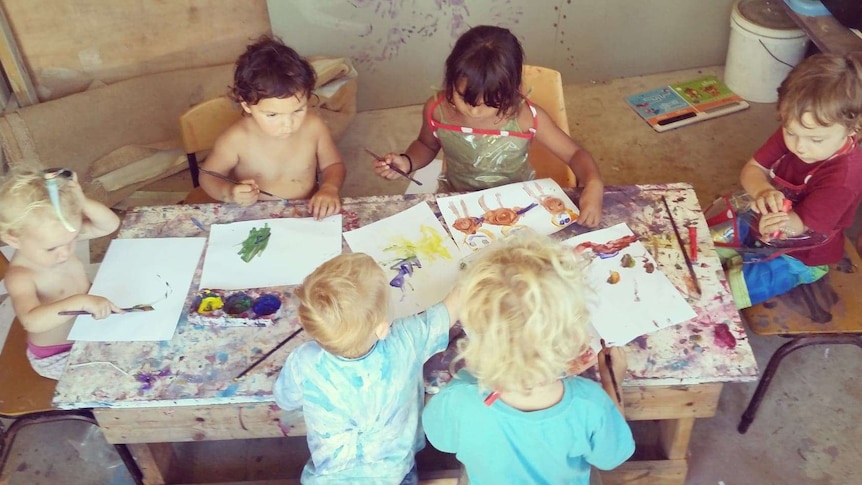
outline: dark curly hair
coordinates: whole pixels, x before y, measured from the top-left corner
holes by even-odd
[[[316,74],[311,64],[291,48],[285,45],[280,39],[263,35],[256,43],[247,46],[246,51],[237,59],[234,77],[234,84],[231,89],[230,94],[234,101],[255,105],[263,98],[285,98],[298,95],[303,96],[310,96],[313,92],[316,80]]]
[[[477,106],[481,102],[486,106],[497,108],[499,115],[510,116],[517,111],[521,98],[520,89],[524,55],[523,49],[519,41],[508,29],[492,26],[478,26],[469,30],[458,39],[446,61],[444,84],[446,100],[452,104],[458,83],[465,80],[465,91],[459,94],[470,106]]]

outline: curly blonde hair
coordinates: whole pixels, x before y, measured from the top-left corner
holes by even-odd
[[[384,272],[370,256],[362,253],[341,254],[324,263],[307,276],[295,293],[299,300],[299,317],[303,327],[324,349],[333,354],[348,358],[360,357],[368,351],[367,343],[375,328],[388,320],[389,288]]]
[[[843,56],[828,54],[818,54],[810,56],[794,67],[778,89],[778,110],[781,121],[785,126],[794,121],[801,122],[804,113],[811,113],[816,123],[821,126],[828,126],[834,124],[842,124],[851,131],[858,131],[862,125],[862,52],[852,52]]]
[[[14,166],[7,175],[0,180],[0,234],[8,234],[16,236],[29,224],[34,222],[45,223],[45,216],[60,221],[50,200],[43,170],[34,164]],[[59,187],[60,208],[66,218],[80,215],[82,211],[80,203],[68,184],[60,182]]]
[[[515,390],[522,391],[551,382],[565,373],[570,362],[585,350],[589,339],[586,283],[584,273],[585,262],[571,250],[548,238],[528,231],[522,231],[483,250],[467,267],[459,284],[465,301],[459,318],[469,338],[460,341],[458,360],[463,359],[466,369],[475,376],[482,387],[498,391]]]

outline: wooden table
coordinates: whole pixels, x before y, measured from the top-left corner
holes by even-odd
[[[61,408],[91,407],[109,443],[128,443],[144,474],[146,483],[162,483],[173,459],[169,442],[262,438],[304,434],[304,429],[283,425],[270,391],[287,354],[303,340],[292,341],[237,383],[233,377],[299,326],[293,304],[276,326],[261,328],[214,328],[191,325],[182,318],[172,341],[158,342],[76,343],[72,350],[69,368],[58,384],[54,404]],[[706,227],[694,190],[687,184],[606,187],[602,226],[625,222],[641,238],[657,235],[658,264],[698,313],[694,320],[639,338],[628,346],[629,373],[623,385],[627,420],[656,420],[658,438],[639,443],[635,459],[604,475],[605,483],[684,483],[688,445],[695,419],[714,416],[723,383],[753,381],[757,375],[756,363]],[[118,236],[122,238],[206,236],[192,218],[207,228],[211,224],[253,219],[308,216],[303,203],[261,202],[247,208],[217,205],[181,205],[137,208],[126,213]],[[434,194],[344,199],[343,228],[346,232],[426,201],[438,213]],[[692,293],[693,284],[660,198],[666,196],[678,226],[698,225],[699,255],[695,268],[702,294]],[[582,226],[571,226],[554,236],[561,239],[586,231]],[[729,330],[736,343],[728,346],[726,339],[716,338],[716,330]],[[197,288],[200,267],[191,287]],[[576,202],[578,192],[570,192]]]
[[[822,52],[841,55],[854,51],[862,51],[862,39],[841,23],[833,15],[809,16],[800,14],[791,9],[785,2],[780,1],[787,13],[799,26]]]

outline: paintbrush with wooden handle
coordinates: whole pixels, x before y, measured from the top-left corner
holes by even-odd
[[[394,165],[389,162],[388,167],[389,169],[395,172],[420,186],[424,184],[417,180],[410,176],[410,175]],[[385,158],[381,157],[377,155],[373,152],[366,148],[364,150],[370,155],[379,161],[385,161]]]
[[[151,305],[137,305],[135,306],[121,309],[122,311],[127,313],[134,312],[142,312],[153,311],[154,307]],[[69,316],[87,315],[91,315],[91,313],[87,311],[83,310],[77,310],[73,311],[62,311],[58,312],[58,315]]]
[[[231,178],[221,174],[204,168],[198,167],[199,171],[206,174],[225,181],[236,185],[240,185],[242,183]],[[275,198],[280,200],[287,201],[288,199],[263,190],[259,190],[260,194]]]

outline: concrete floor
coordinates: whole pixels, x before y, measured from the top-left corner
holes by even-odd
[[[845,346],[805,348],[785,359],[770,388],[757,417],[746,435],[737,434],[736,426],[756,383],[725,385],[715,418],[697,420],[691,444],[687,484],[839,484],[862,483],[862,472],[857,471],[862,455],[862,428],[857,424],[862,418],[862,390],[852,379],[861,356],[856,348]],[[721,74],[721,68],[704,68],[603,82],[565,86],[567,109],[573,137],[595,155],[607,185],[688,181],[693,184],[704,207],[718,194],[737,189],[740,167],[777,126],[774,104],[754,104],[746,111],[663,133],[656,133],[623,103],[623,96],[703,74]],[[80,445],[80,423],[65,423],[28,428],[20,434],[0,484],[121,484],[130,482],[121,467],[106,468],[117,461],[110,451],[86,454]],[[302,439],[182,444],[175,447],[189,465],[175,476],[177,482],[243,480],[286,477],[306,458]],[[339,145],[350,170],[343,196],[402,193],[407,185],[402,181],[386,182],[374,176],[361,149],[366,146],[377,152],[401,151],[418,131],[420,111],[416,106],[359,114]],[[761,368],[783,340],[752,335],[749,340]],[[181,175],[156,185],[151,190],[183,192],[189,187],[187,177]],[[427,460],[439,463],[441,458],[432,456]],[[151,193],[140,200],[153,200]]]

